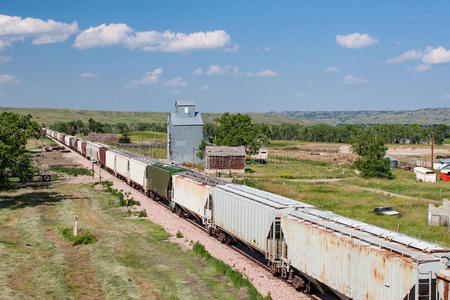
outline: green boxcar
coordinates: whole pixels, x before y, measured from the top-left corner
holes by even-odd
[[[171,197],[172,184],[172,175],[176,174],[176,173],[188,171],[186,169],[174,166],[161,164],[156,164],[147,166],[147,181],[148,189],[154,193],[158,195],[170,203],[172,196]]]

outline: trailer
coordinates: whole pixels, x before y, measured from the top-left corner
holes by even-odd
[[[440,175],[440,180],[445,181],[445,182],[450,181],[450,168],[448,169],[441,170]]]
[[[416,178],[418,181],[429,182],[436,182],[436,174],[432,170],[422,167],[415,167],[414,170],[415,175],[416,173]]]

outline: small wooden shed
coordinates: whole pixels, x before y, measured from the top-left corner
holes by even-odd
[[[244,146],[205,146],[205,172],[208,173],[226,172],[245,173],[245,168],[246,152]]]

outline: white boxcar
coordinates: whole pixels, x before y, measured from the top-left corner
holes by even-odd
[[[208,176],[199,173],[189,172],[185,172],[172,176],[173,195],[173,202],[194,214],[201,220],[211,219],[211,216],[207,208],[207,202],[210,197],[212,187],[218,185],[225,185],[227,182]]]
[[[409,295],[414,299],[415,289],[418,285],[418,280],[421,279],[421,290],[427,293],[433,289],[431,278],[435,278],[435,273],[445,267],[449,260],[444,257],[449,255],[449,251],[437,245],[422,241],[391,231],[336,215],[330,212],[313,209],[305,210],[291,210],[290,215],[282,215],[281,220],[281,227],[287,251],[283,251],[282,259],[297,270],[319,281],[333,289],[353,299],[403,299]]]
[[[120,175],[121,176],[128,181],[129,180],[130,168],[130,156],[127,154],[122,152],[116,151],[115,154],[115,162],[116,174]]]
[[[130,170],[129,171],[129,177],[130,181],[131,181],[138,185],[143,189],[144,189],[144,192],[147,192],[147,166],[153,164],[153,161],[144,157],[139,157],[138,156],[131,158],[129,161]]]
[[[93,161],[98,161],[99,159],[99,155],[98,153],[100,146],[96,144],[89,141],[86,141],[86,157]]]
[[[213,201],[213,219],[216,226],[231,235],[250,245],[265,254],[266,246],[266,240],[272,224],[276,216],[284,210],[291,207],[310,207],[310,205],[306,204],[287,198],[282,197],[274,194],[235,184],[229,184],[213,187],[211,192]]]
[[[116,173],[116,153],[115,149],[108,149],[106,152],[106,162],[105,164],[106,168],[113,172],[115,175]]]
[[[66,135],[64,140],[64,144],[69,147],[70,147],[70,138],[72,138],[72,136],[68,135]]]
[[[81,139],[78,139],[77,146],[77,150],[81,155],[82,151],[82,143],[85,141]]]

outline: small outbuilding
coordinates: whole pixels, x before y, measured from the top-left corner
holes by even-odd
[[[245,168],[246,152],[244,146],[205,146],[205,172],[208,173],[226,172],[245,173]]]
[[[399,167],[398,166],[398,160],[390,156],[386,156],[386,159],[387,157],[390,161],[390,167],[391,169]]]
[[[414,172],[416,175],[416,179],[420,181],[427,182],[436,182],[436,176],[435,172],[429,169],[422,167],[416,167],[414,168]]]
[[[267,160],[268,158],[268,150],[265,148],[260,148],[257,154],[254,154],[250,156],[251,159],[262,160]]]
[[[444,225],[448,227],[450,222],[450,201],[447,199],[443,199],[443,205],[436,208],[433,204],[429,204],[428,213],[428,225],[438,226],[443,225]]]

